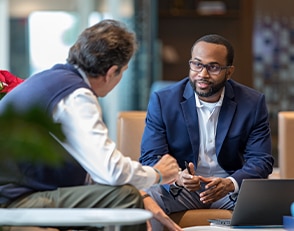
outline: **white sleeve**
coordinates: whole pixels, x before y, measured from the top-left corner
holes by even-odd
[[[233,181],[234,187],[235,188],[233,193],[238,193],[239,191],[239,187],[237,181],[232,177],[228,177],[226,178],[231,179],[232,183]]]
[[[139,189],[147,188],[154,184],[156,177],[156,173],[152,167],[146,166],[142,166],[138,161],[132,161],[129,157],[123,156],[121,152],[116,149],[116,145],[108,136],[108,130],[102,119],[102,112],[97,98],[89,89],[81,88],[75,91],[71,94],[60,101],[57,105],[53,113],[53,118],[55,122],[62,124],[63,131],[66,137],[66,141],[61,143],[66,150],[73,156],[90,175],[93,181],[103,184],[116,185],[131,184]]]

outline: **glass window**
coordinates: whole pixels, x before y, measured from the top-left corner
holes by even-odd
[[[57,63],[65,63],[69,49],[74,42],[78,34],[77,16],[73,13],[60,11],[38,11],[30,14],[29,19],[29,38],[30,70],[31,74],[35,73],[48,68]]]

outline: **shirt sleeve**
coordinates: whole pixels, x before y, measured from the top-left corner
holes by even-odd
[[[60,143],[81,165],[90,175],[93,181],[98,183],[112,185],[118,185],[131,184],[139,189],[147,188],[154,184],[156,177],[156,173],[152,167],[148,166],[142,166],[139,162],[131,160],[131,158],[123,155],[120,151],[116,149],[116,144],[108,137],[108,130],[102,119],[102,112],[97,97],[88,89],[84,88],[80,88],[61,100],[57,105],[53,113],[54,122],[61,123],[63,131],[66,137],[66,141]]]
[[[232,177],[226,177],[229,179],[233,182],[234,186],[234,188],[235,188],[233,193],[238,193],[239,191],[239,186],[236,180]]]

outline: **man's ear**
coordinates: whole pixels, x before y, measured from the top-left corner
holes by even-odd
[[[105,79],[107,82],[111,80],[111,79],[117,75],[118,66],[116,65],[114,65],[110,67],[106,73]]]
[[[229,80],[233,74],[235,69],[235,67],[234,66],[230,66],[227,70],[226,75],[227,80]]]

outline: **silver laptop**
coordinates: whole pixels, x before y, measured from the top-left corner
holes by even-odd
[[[232,215],[232,219],[213,219],[208,221],[213,225],[228,225],[233,227],[260,226],[283,227],[283,216],[291,216],[291,205],[294,201],[294,179],[245,179],[241,186],[235,208]]]

